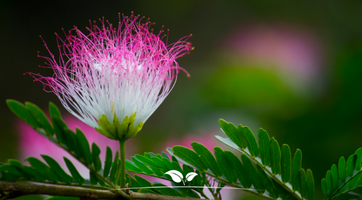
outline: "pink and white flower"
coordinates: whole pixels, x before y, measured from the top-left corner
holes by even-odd
[[[89,34],[85,34],[75,27],[68,34],[64,32],[66,39],[62,39],[56,34],[59,51],[59,59],[54,56],[47,47],[50,57],[38,56],[47,59],[47,67],[54,70],[54,75],[50,78],[34,73],[30,73],[36,80],[42,82],[45,90],[56,94],[65,108],[72,114],[82,121],[94,128],[99,132],[112,139],[125,140],[134,136],[141,130],[144,123],[163,101],[173,88],[180,70],[186,71],[177,64],[176,59],[186,54],[193,48],[187,40],[191,35],[186,36],[174,43],[167,45],[168,32],[163,36],[163,29],[157,35],[150,31],[151,22],[143,18],[132,14],[130,17],[119,15],[119,23],[115,26],[101,18],[101,26],[92,25],[88,28]],[[166,44],[162,41],[166,36]]]

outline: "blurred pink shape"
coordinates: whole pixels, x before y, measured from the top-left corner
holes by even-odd
[[[42,154],[48,155],[55,159],[61,166],[64,169],[69,172],[63,158],[64,156],[71,160],[71,161],[75,166],[83,177],[89,178],[89,170],[85,167],[79,162],[75,159],[67,152],[61,148],[57,146],[44,137],[38,133],[29,125],[24,122],[19,120],[18,125],[18,130],[20,133],[20,159],[23,160],[27,157],[31,157],[30,156],[38,158],[42,160],[41,155]],[[103,165],[105,157],[106,151],[106,147],[109,146],[112,150],[114,156],[116,151],[119,151],[119,145],[118,141],[112,140],[103,135],[98,133],[95,129],[84,123],[79,120],[73,116],[69,114],[63,116],[63,119],[71,130],[75,131],[76,126],[84,133],[88,140],[91,148],[92,143],[95,142],[99,147],[101,151],[100,157]]]
[[[284,25],[282,26],[265,26],[261,25],[259,26],[253,26],[235,30],[229,35],[226,38],[225,44],[227,49],[232,51],[235,57],[236,58],[244,61],[247,60],[254,62],[268,64],[263,66],[269,66],[274,67],[273,69],[291,74],[305,82],[318,78],[321,74],[321,68],[323,57],[321,45],[315,34],[310,31],[299,28]]]

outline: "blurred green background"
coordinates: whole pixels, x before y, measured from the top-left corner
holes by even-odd
[[[217,120],[221,118],[234,123],[249,126],[255,133],[259,127],[264,128],[282,144],[288,143],[294,154],[296,147],[303,151],[303,167],[313,169],[317,188],[316,199],[322,199],[320,181],[333,163],[337,163],[340,156],[347,157],[362,145],[362,93],[359,89],[362,85],[362,44],[361,1],[262,1],[190,1],[73,1],[0,1],[1,24],[0,28],[1,88],[1,105],[0,160],[19,157],[19,135],[16,125],[17,118],[10,112],[5,103],[5,99],[15,99],[22,102],[29,101],[46,110],[49,101],[55,102],[57,106],[62,107],[59,101],[54,94],[43,92],[41,83],[32,81],[32,77],[22,74],[26,72],[39,72],[44,75],[52,75],[51,70],[38,68],[45,60],[37,57],[37,50],[44,56],[48,56],[39,35],[43,37],[52,51],[56,53],[56,42],[54,32],[61,32],[61,28],[68,30],[75,25],[85,32],[90,20],[96,20],[103,16],[111,22],[118,23],[118,12],[130,15],[131,11],[151,18],[157,24],[153,27],[157,32],[163,24],[170,31],[169,42],[176,42],[179,38],[192,33],[191,41],[196,50],[178,60],[179,64],[191,74],[191,78],[180,72],[176,86],[165,101],[146,123],[142,131],[133,139],[134,153],[148,151],[161,152],[168,139],[181,139],[186,134],[210,133],[210,138],[214,134],[221,134]]]

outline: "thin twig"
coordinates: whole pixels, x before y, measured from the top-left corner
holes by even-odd
[[[122,196],[115,190],[97,190],[80,187],[59,185],[49,184],[35,184],[30,182],[28,183],[10,182],[4,181],[0,181],[0,193],[5,194],[8,198],[13,198],[26,195],[37,194],[49,195],[64,196],[81,197],[85,197],[85,199],[111,199],[126,200],[127,198]],[[168,196],[155,194],[141,193],[129,191],[132,200],[139,200],[143,199],[156,200],[198,200],[198,198],[184,197]]]

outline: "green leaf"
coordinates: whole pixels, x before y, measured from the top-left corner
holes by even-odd
[[[132,155],[131,159],[136,166],[141,170],[147,174],[153,174],[153,171],[144,164],[139,161],[133,156]]]
[[[224,138],[220,136],[216,135],[215,134],[215,138],[216,138],[220,141],[232,148],[237,150],[240,151],[240,148],[229,138]]]
[[[361,170],[362,158],[362,148],[360,148],[356,150],[355,155],[357,155],[356,163],[355,166],[355,170],[357,171]]]
[[[157,167],[155,168],[160,167],[155,163],[153,162],[151,158],[152,158],[152,157],[148,158],[138,154],[137,154],[133,157],[138,158],[136,159],[144,163],[145,164],[146,164],[150,166]],[[155,156],[153,157],[155,158],[157,157]]]
[[[245,140],[247,144],[248,149],[250,153],[253,157],[255,157],[259,155],[259,148],[254,135],[250,129],[249,128],[249,127],[239,125],[237,129],[242,136],[245,137]]]
[[[73,179],[72,177],[68,175],[54,159],[46,155],[41,155],[42,157],[47,163],[54,172],[60,179],[62,181],[68,184],[72,183]]]
[[[59,182],[58,181],[58,176],[45,164],[39,160],[33,157],[29,157],[24,160],[27,160],[33,168],[41,174],[46,177],[51,181],[55,183]]]
[[[172,170],[173,170],[171,161],[167,158],[163,157],[162,160],[162,161],[166,167],[167,169],[167,171]]]
[[[9,165],[1,165],[0,168],[0,173],[8,173],[16,176],[16,178],[17,176],[16,181],[18,178],[25,177],[18,169],[17,167]]]
[[[280,168],[281,168],[280,164],[281,160],[281,154],[279,145],[277,141],[273,138],[270,141],[270,153],[271,167],[273,174],[279,174],[280,172]]]
[[[71,161],[65,157],[64,156],[64,160],[67,166],[75,181],[81,185],[85,182],[85,180],[79,173]]]
[[[269,136],[265,130],[260,128],[258,131],[259,146],[260,150],[260,157],[262,162],[264,166],[266,166],[270,164],[270,159],[269,146],[270,140]]]
[[[244,166],[238,158],[238,157],[231,152],[229,151],[225,151],[225,156],[232,165],[233,170],[239,180],[241,184],[244,188],[250,188],[252,183],[251,182],[249,175]]]
[[[110,171],[110,170],[112,163],[112,151],[110,147],[108,146],[107,145],[106,155],[105,164],[103,174],[104,177],[107,177]]]
[[[94,173],[90,171],[90,181],[92,185],[96,185],[98,181],[97,182],[97,177]]]
[[[43,128],[48,135],[52,136],[54,133],[54,131],[51,125],[48,120],[48,119],[39,107],[29,102],[27,102],[26,101],[25,106],[27,109],[36,120],[39,126],[39,128]]]
[[[301,168],[302,164],[302,153],[300,149],[297,149],[297,150],[294,155],[291,174],[291,179],[292,187],[294,191],[298,190],[300,186],[299,181],[299,172]]]
[[[164,152],[162,152],[162,157],[167,158],[170,162],[170,159],[166,153]]]
[[[204,164],[208,168],[209,168],[213,174],[217,177],[221,176],[222,174],[219,168],[214,156],[212,154],[205,146],[201,144],[196,142],[192,142],[191,145],[194,150]]]
[[[49,112],[50,116],[56,116],[61,119],[62,119],[60,112],[56,105],[52,102],[49,102]]]
[[[339,178],[341,182],[345,182],[346,180],[346,162],[344,157],[342,156],[339,160],[338,168],[339,172]]]
[[[116,172],[118,168],[119,158],[119,154],[117,150],[116,152],[113,163],[110,175],[110,179],[112,183],[113,182],[114,183],[115,182],[115,178]]]
[[[22,166],[21,162],[17,160],[13,159],[8,159],[7,162],[11,165],[19,167]]]
[[[304,169],[300,169],[299,174],[300,191],[302,197],[305,198],[307,194],[307,185],[305,171]]]
[[[326,198],[327,197],[328,199],[329,195],[329,192],[327,188],[326,179],[324,178],[321,180],[322,190]]]
[[[308,192],[307,193],[307,199],[309,200],[313,200],[314,198],[315,190],[315,186],[313,174],[311,170],[309,168],[306,173],[307,187]]]
[[[256,165],[257,171],[259,173],[260,179],[261,180],[263,185],[272,197],[275,199],[279,196],[278,191],[274,186],[273,182],[270,178],[265,172],[259,165]]]
[[[93,164],[95,168],[95,169],[97,172],[101,170],[102,166],[101,161],[99,156],[100,154],[100,150],[98,146],[93,142],[92,145],[92,154]]]
[[[337,189],[339,185],[339,180],[337,166],[334,164],[333,163],[331,170],[332,182],[333,190]]]
[[[60,118],[57,116],[53,115],[52,117],[51,115],[51,119],[53,126],[57,141],[58,141],[58,144],[67,144],[67,139],[65,134],[66,134],[65,132],[68,128],[64,121]]]
[[[334,191],[333,188],[332,177],[331,172],[329,169],[326,174],[326,180],[327,190],[331,192]]]
[[[215,147],[214,150],[214,154],[216,158],[218,164],[221,171],[224,175],[227,180],[231,183],[235,183],[237,181],[237,177],[234,175],[232,167],[232,163],[230,163],[228,159],[225,157],[224,152],[220,147]]]
[[[281,165],[281,173],[282,181],[285,183],[290,181],[291,177],[291,152],[289,146],[285,144],[283,144],[282,148]]]
[[[33,180],[41,182],[45,181],[47,179],[46,176],[43,175],[30,166],[22,165],[20,168],[20,170],[24,172],[23,174],[26,174],[31,176],[30,180]]]
[[[206,170],[207,168],[202,162],[197,154],[193,151],[185,147],[181,146],[174,146],[172,149],[175,155],[177,156],[188,163],[192,165],[196,168],[202,171]]]
[[[229,123],[222,119],[219,119],[219,123],[221,128],[228,137],[238,146],[242,149],[244,149],[246,148],[246,144],[245,141],[244,142],[241,136],[240,138],[240,134],[238,132],[237,128],[231,123]]]
[[[160,170],[155,167],[151,166],[149,166],[153,172],[155,174],[160,177],[164,176],[163,175],[163,174]]]
[[[247,172],[251,179],[255,189],[256,189],[259,194],[263,194],[264,192],[264,188],[262,186],[261,181],[257,172],[255,168],[249,159],[246,155],[242,154],[241,157],[241,159]]]
[[[137,175],[134,175],[135,179],[141,186],[142,187],[151,187],[152,185],[150,182],[143,178]]]
[[[126,170],[129,171],[138,173],[142,173],[143,171],[141,170],[132,163],[131,161],[127,160],[126,161]]]
[[[88,141],[83,133],[80,129],[76,128],[76,136],[78,140],[83,153],[82,158],[84,158],[86,165],[89,166],[92,164],[92,158],[90,148]]]
[[[352,177],[353,175],[353,173],[354,171],[357,158],[357,156],[358,155],[354,154],[350,156],[349,157],[347,161],[347,169],[346,167],[347,172],[347,176]]]
[[[11,111],[15,114],[20,118],[30,125],[34,128],[36,128],[39,126],[36,120],[37,119],[34,119],[30,113],[23,104],[15,100],[10,99],[9,98],[6,102]]]

